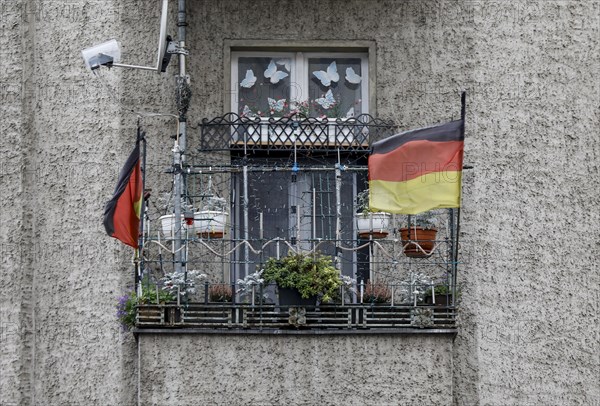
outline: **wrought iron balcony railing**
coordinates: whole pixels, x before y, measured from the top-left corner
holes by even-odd
[[[435,285],[435,291],[443,287],[446,294],[434,293],[434,285],[421,286],[415,285],[380,285],[372,290],[360,284],[347,294],[342,287],[335,303],[322,304],[313,299],[311,304],[282,304],[276,298],[274,285],[256,285],[240,296],[231,293],[243,290],[241,284],[206,284],[195,297],[196,301],[187,303],[182,302],[147,304],[138,305],[136,309],[136,328],[138,333],[159,329],[191,329],[199,331],[213,330],[217,331],[234,330],[241,332],[252,330],[267,333],[277,331],[296,331],[322,333],[328,331],[355,333],[374,333],[381,331],[400,333],[413,331],[453,333],[456,326],[456,307],[448,285]],[[247,302],[240,303],[241,298]]]
[[[372,142],[392,135],[396,132],[397,127],[393,122],[379,119],[367,114],[363,114],[353,118],[335,119],[307,117],[300,114],[277,118],[255,118],[241,117],[234,113],[228,113],[223,116],[211,119],[204,119],[200,125],[200,151],[232,150],[287,150],[330,149],[352,151],[368,151]]]
[[[442,329],[448,332],[455,328],[455,308],[451,306],[420,305],[416,306],[409,305],[363,304],[329,305],[297,307],[268,304],[257,305],[224,303],[190,303],[186,305],[166,304],[138,306],[136,325],[138,331],[149,328],[175,328],[255,330],[323,330],[340,329],[359,332],[367,330],[375,332],[379,330],[394,330],[398,332],[408,329]]]

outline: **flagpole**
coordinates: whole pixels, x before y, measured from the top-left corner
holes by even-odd
[[[457,209],[456,220],[456,236],[454,245],[453,260],[453,302],[452,304],[454,305],[456,299],[457,279],[457,272],[458,252],[460,229],[460,219],[461,209],[460,204]],[[466,105],[466,91],[462,91],[461,96],[461,134],[464,141],[465,129]],[[461,191],[460,195],[462,201],[462,175],[461,178]]]
[[[141,279],[141,273],[143,269],[144,228],[144,219],[146,207],[145,187],[146,181],[146,154],[147,148],[145,134],[141,129],[140,123],[138,118],[137,137],[136,142],[142,142],[143,147],[141,173],[142,171],[142,199],[140,211],[140,221],[138,241],[139,253],[138,262],[139,266],[135,276],[136,287]]]

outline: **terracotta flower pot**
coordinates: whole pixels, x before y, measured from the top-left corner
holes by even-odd
[[[408,228],[400,228],[402,245],[405,246],[404,250],[404,254],[409,257],[420,258],[425,258],[431,256],[433,253],[437,231],[435,228],[429,229],[423,229],[419,227],[411,227],[410,230]],[[417,244],[418,244],[421,248],[420,250]],[[410,231],[410,239],[409,236],[409,232]]]

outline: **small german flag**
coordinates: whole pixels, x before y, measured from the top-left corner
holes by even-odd
[[[401,133],[374,143],[372,153],[369,157],[368,165],[369,169],[370,210],[404,214],[416,214],[436,208],[451,208],[460,207],[461,183],[464,143],[463,119],[436,126]]]
[[[142,200],[142,190],[143,186],[141,173],[139,156],[140,150],[140,140],[139,136],[133,151],[132,151],[120,173],[118,182],[113,197],[106,204],[104,215],[104,225],[108,235],[118,239],[125,244],[137,249],[138,247],[139,227],[140,223]]]

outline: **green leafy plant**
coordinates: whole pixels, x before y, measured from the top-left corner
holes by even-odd
[[[358,193],[356,198],[357,200],[357,208],[359,213],[361,213],[365,214],[369,213],[369,189],[365,189]]]
[[[270,258],[267,262],[261,277],[267,282],[276,282],[280,287],[297,289],[302,297],[306,299],[318,295],[323,302],[329,302],[334,298],[339,288],[342,284],[338,271],[333,265],[331,258],[318,253],[313,254],[307,253],[302,253],[291,254],[281,259]]]
[[[409,221],[411,226],[412,227],[416,226],[425,230],[429,229],[433,229],[437,228],[438,219],[433,211],[427,211],[422,213],[412,216],[412,220]]]
[[[363,303],[390,303],[392,295],[390,290],[387,285],[380,282],[371,283],[370,281],[364,286],[363,297]]]
[[[446,295],[451,294],[451,291],[449,286],[444,284],[445,285],[435,285],[434,290],[435,294],[438,295]]]

